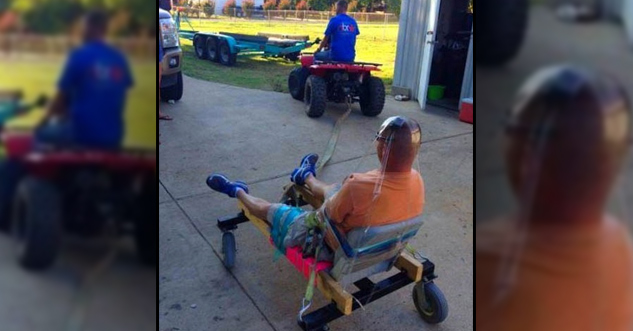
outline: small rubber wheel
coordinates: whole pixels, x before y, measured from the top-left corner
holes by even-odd
[[[235,261],[236,248],[235,239],[233,233],[229,232],[225,232],[222,237],[222,251],[224,258],[223,262],[226,268],[229,269],[233,268]]]
[[[308,77],[306,82],[304,94],[305,111],[308,116],[314,118],[321,117],[324,113],[326,108],[327,94],[327,85],[324,79],[314,75]]]
[[[430,324],[438,324],[445,320],[448,315],[448,304],[441,290],[432,282],[425,283],[419,282],[414,286],[412,295],[414,304],[418,312],[424,321]]]
[[[217,39],[212,37],[209,37],[206,42],[206,55],[209,60],[213,62],[217,62],[219,61],[218,48],[217,43]]]
[[[236,58],[237,54],[232,54],[230,48],[228,41],[222,39],[219,43],[219,60],[221,64],[228,66],[233,66],[236,62]]]
[[[303,101],[304,97],[305,89],[305,84],[307,79],[310,74],[309,70],[303,67],[299,67],[292,70],[289,76],[288,81],[288,88],[291,95],[295,100]]]
[[[206,46],[205,38],[199,35],[195,37],[193,42],[195,50],[196,56],[200,59],[207,59],[207,53],[205,48]]]

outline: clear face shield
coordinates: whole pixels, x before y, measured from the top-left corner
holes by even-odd
[[[485,289],[478,318],[483,320],[481,326],[505,318],[493,313],[511,302],[529,302],[516,296],[529,292],[526,286],[539,286],[537,279],[551,279],[558,277],[562,284],[574,277],[570,270],[579,270],[575,256],[588,256],[597,248],[587,244],[587,238],[600,243],[606,239],[605,225],[613,220],[630,228],[632,215],[628,206],[633,199],[632,165],[627,158],[632,146],[631,106],[621,86],[609,77],[572,67],[562,66],[542,70],[533,75],[519,91],[506,131],[506,158],[507,172],[517,200],[517,211],[506,220],[482,226],[483,230],[477,233],[477,263],[483,268],[492,268],[478,273],[477,287]],[[610,281],[609,270],[597,270],[591,281],[586,284],[588,291]],[[605,296],[597,295],[591,305],[606,305]],[[585,268],[595,268],[587,257]],[[599,331],[605,325],[597,322]],[[480,262],[492,260],[497,263]]]
[[[418,154],[421,141],[421,130],[418,123],[405,117],[395,116],[384,121],[371,144],[357,166],[353,174],[346,178],[340,190],[329,198],[324,205],[334,231],[344,238],[341,246],[336,249],[332,274],[345,288],[355,281],[387,269],[410,238],[414,235],[421,224],[420,216],[424,202],[424,189],[419,167]]]

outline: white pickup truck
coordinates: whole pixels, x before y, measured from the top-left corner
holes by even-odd
[[[161,64],[163,75],[161,81],[161,99],[164,101],[172,100],[177,101],[181,99],[183,92],[182,64],[183,54],[180,46],[178,32],[174,22],[170,13],[162,9],[159,9],[159,17],[161,38],[159,47],[163,47],[164,56]]]

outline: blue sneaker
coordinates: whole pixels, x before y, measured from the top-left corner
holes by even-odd
[[[316,164],[318,160],[318,154],[311,153],[303,157],[300,163],[300,167],[295,169],[291,175],[290,180],[298,185],[305,185],[305,180],[309,174],[311,174],[316,177]]]
[[[207,178],[206,182],[209,187],[214,190],[228,195],[229,197],[236,198],[238,190],[243,190],[248,194],[248,187],[246,183],[239,181],[231,182],[226,176],[219,174],[213,174]]]

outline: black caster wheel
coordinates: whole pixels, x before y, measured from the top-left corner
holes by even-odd
[[[235,261],[236,247],[235,240],[234,236],[232,232],[225,232],[222,237],[222,252],[224,256],[223,263],[226,268],[229,269],[233,268]]]
[[[446,299],[440,289],[432,282],[424,283],[419,281],[414,287],[412,296],[414,304],[422,319],[429,324],[438,324],[445,320],[448,314],[448,307]]]

